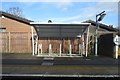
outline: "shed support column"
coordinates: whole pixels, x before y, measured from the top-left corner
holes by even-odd
[[[79,56],[81,52],[80,47],[81,49],[80,43],[79,46]]]
[[[60,57],[62,55],[61,52],[61,43],[60,46]]]
[[[69,51],[70,49],[69,53],[71,57],[72,55],[72,47],[70,43],[70,48]]]
[[[53,45],[49,44],[49,57],[52,52],[52,46]]]
[[[32,37],[32,54],[34,57],[34,40],[33,31],[33,27],[31,27]]]
[[[38,40],[38,36],[37,35],[36,42],[35,53],[37,56],[37,49],[38,51],[37,46]]]
[[[84,43],[84,33],[82,36],[82,54],[85,54]]]
[[[85,56],[87,57],[88,53],[88,42],[89,32],[89,28],[88,26],[87,34],[86,45],[86,52]]]
[[[98,32],[96,28],[96,32],[95,35],[96,33],[95,38],[95,56],[98,56],[97,51],[98,53],[97,47],[98,49],[98,39],[97,41],[98,37],[97,39],[98,33],[97,35]]]

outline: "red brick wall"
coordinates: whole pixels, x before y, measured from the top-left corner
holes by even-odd
[[[42,42],[43,52],[44,53],[48,53],[49,51],[49,44],[52,44],[52,52],[55,53],[59,53],[60,51],[60,44],[62,44],[62,47],[63,51],[61,52],[65,53],[68,53],[69,51],[69,46],[71,41],[72,47],[72,52],[77,53],[78,53],[79,48],[79,44],[81,44],[81,38],[79,39],[71,38],[73,39],[62,39],[64,40],[56,39],[40,39],[38,42],[38,44],[41,44]]]
[[[6,32],[31,32],[31,28],[30,25],[17,21],[6,17],[4,18],[0,18],[1,27],[6,28]]]
[[[9,45],[8,42],[9,42],[8,38],[10,37],[10,44],[11,42],[10,47],[11,47],[10,52],[15,53],[13,52],[23,53],[27,52],[31,53],[32,50],[31,49],[32,45],[31,47],[31,26],[27,24],[20,22],[19,21],[8,18],[7,17],[3,18],[0,17],[0,21],[1,25],[0,23],[0,28],[5,28],[6,30],[6,32],[4,33],[0,33],[1,36],[0,41],[2,41],[2,45],[1,45],[3,53],[4,52],[9,52],[9,47],[8,49]],[[34,29],[34,33],[36,33],[35,31]],[[10,31],[10,36],[9,34]],[[29,49],[28,47],[29,45]]]

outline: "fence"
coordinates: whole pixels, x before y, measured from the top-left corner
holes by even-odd
[[[31,33],[29,32],[4,32],[0,33],[0,52],[5,53],[32,53],[32,46]],[[53,39],[45,39],[39,38],[41,39],[37,42],[40,44],[41,42],[43,45],[43,50],[44,54],[46,51],[48,54],[48,45],[51,44],[52,44],[53,48],[52,47],[53,51],[53,52],[58,53],[59,53],[59,43],[63,44],[62,45],[62,49],[63,51],[61,52],[67,53],[69,50],[69,39],[65,39],[61,40],[57,39],[59,40]],[[78,50],[79,42],[82,42],[78,40],[80,39],[73,39],[71,40],[72,48],[73,53],[77,53],[76,52],[78,53]]]
[[[0,42],[0,48],[1,48],[0,52],[5,53],[31,53],[32,52],[31,47],[31,33],[29,32],[4,32],[0,33],[0,40],[1,44]]]

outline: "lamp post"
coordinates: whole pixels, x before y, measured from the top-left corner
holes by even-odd
[[[102,21],[102,20],[106,14],[105,15],[105,11],[102,12],[96,15],[96,28],[95,32],[96,36],[95,41],[96,42],[95,45],[95,56],[99,55],[97,54],[98,50],[98,34],[99,22]],[[99,18],[98,19],[98,17],[99,17]]]

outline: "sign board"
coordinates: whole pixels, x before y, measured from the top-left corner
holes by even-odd
[[[120,45],[120,36],[119,38],[117,34],[115,38],[114,36],[114,40],[113,40],[116,45]]]
[[[120,37],[118,37],[118,45],[120,45]]]

